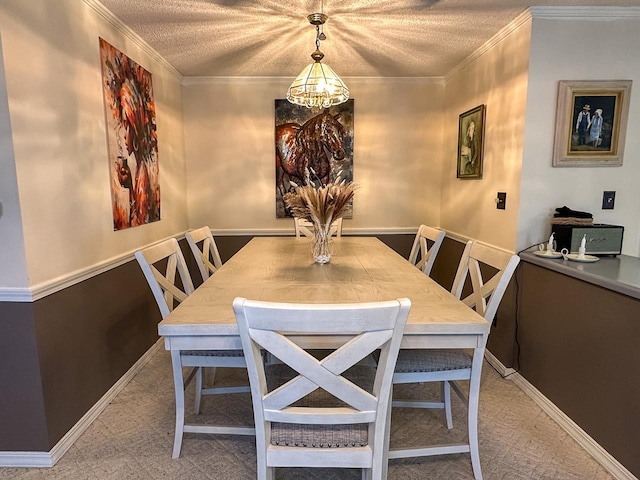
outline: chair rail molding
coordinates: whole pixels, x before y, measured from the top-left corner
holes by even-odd
[[[134,256],[135,250],[133,250],[89,266],[70,272],[66,274],[26,288],[16,288],[0,287],[0,302],[13,302],[30,303],[74,285],[127,263],[135,260]],[[184,238],[184,231],[180,234],[174,237],[178,240]],[[162,239],[140,247],[144,248],[164,240]]]
[[[0,287],[0,302],[13,302],[30,303],[62,290],[129,262],[135,260],[134,256],[135,250],[132,250],[90,266],[80,269],[41,283],[25,288]],[[212,229],[212,234],[220,236],[289,236],[294,235],[293,223],[290,227],[273,229]],[[416,227],[381,227],[377,228],[357,228],[343,229],[343,235],[384,235],[407,234],[415,235]],[[165,240],[170,236],[148,244],[140,246],[137,250]],[[186,231],[174,236],[179,241],[184,238]]]

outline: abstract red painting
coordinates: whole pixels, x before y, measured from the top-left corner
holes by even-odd
[[[104,95],[113,216],[113,229],[119,230],[160,220],[160,197],[158,149],[155,108],[151,73],[139,65],[100,37],[100,51],[102,71],[102,84]]]

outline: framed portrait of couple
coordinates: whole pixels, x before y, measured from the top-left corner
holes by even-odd
[[[556,116],[553,167],[620,166],[622,165],[632,81],[628,80],[608,80],[606,81],[560,81],[559,86]]]
[[[483,154],[485,111],[485,105],[480,105],[468,111],[463,113],[459,117],[458,149],[457,166],[457,178],[464,179],[481,179],[483,170]]]

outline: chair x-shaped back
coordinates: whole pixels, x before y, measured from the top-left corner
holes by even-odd
[[[253,398],[259,480],[273,479],[274,467],[328,467],[361,468],[367,471],[372,479],[382,479],[392,378],[403,330],[410,308],[409,299],[380,302],[352,304],[293,304],[262,302],[236,298],[233,305],[247,363]],[[376,367],[357,364],[379,348],[381,354]],[[262,359],[263,349],[295,372],[277,363],[264,366]],[[305,348],[323,348],[330,347],[331,353],[319,360]],[[273,376],[279,372],[287,372],[273,383]],[[349,377],[354,374],[359,378],[353,382]],[[331,446],[323,443],[330,436]],[[293,438],[304,438],[303,445]],[[346,424],[346,433],[339,429]]]
[[[416,266],[419,270],[425,273],[425,275],[430,275],[434,262],[445,237],[445,231],[424,225],[421,225],[418,230],[409,256],[409,262]],[[430,249],[427,240],[432,242]],[[420,259],[418,261],[418,255],[420,255]]]
[[[217,271],[223,265],[214,239],[209,226],[205,226],[188,232],[185,235],[201,274],[203,281],[209,278],[209,276]],[[197,246],[202,241],[202,247]]]
[[[290,410],[284,410],[289,406],[319,388],[323,389],[352,407],[356,412],[347,408],[340,412],[333,408],[316,410],[315,415],[321,415],[324,410],[331,414],[331,418],[334,423],[361,423],[374,421],[377,402],[376,397],[353,383],[342,376],[344,372],[391,339],[393,331],[389,330],[362,333],[320,361],[297,346],[292,340],[277,332],[258,330],[250,330],[250,335],[254,342],[266,349],[284,363],[295,369],[299,375],[272,392],[266,394],[263,399],[265,412],[265,420],[286,422],[291,421],[290,415],[300,411],[294,407]],[[337,417],[343,419],[338,422]]]
[[[194,291],[193,284],[179,246],[175,237],[161,243],[136,252],[135,255],[148,282],[161,312],[162,318],[166,318],[174,308],[175,301],[182,302]],[[182,285],[182,291],[176,284],[176,273],[179,274]],[[167,260],[164,274],[160,270],[163,260]]]

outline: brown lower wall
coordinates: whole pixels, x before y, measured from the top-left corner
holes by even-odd
[[[32,303],[0,303],[0,451],[49,451],[157,340],[157,325],[161,316],[136,260]],[[640,416],[637,406],[640,396],[640,383],[635,380],[635,372],[640,371],[640,355],[636,352],[640,341],[640,301],[530,264],[522,263],[504,297],[492,328],[488,348],[505,365],[520,368],[519,372],[636,476],[640,476],[640,458],[636,453],[640,442]],[[446,237],[432,271],[432,277],[446,289],[450,289],[464,244]],[[252,237],[216,237],[222,260],[226,261]],[[414,235],[388,235],[378,237],[407,259]],[[196,285],[201,282],[189,249],[181,243]],[[516,331],[520,349],[515,342]]]
[[[48,452],[80,419],[131,367],[158,339],[157,326],[161,318],[154,299],[136,260],[31,303],[0,302],[0,423],[0,451]],[[223,261],[227,260],[250,240],[251,236],[215,238]],[[383,240],[408,258],[413,235],[387,235]],[[181,240],[181,246],[196,285],[202,282],[188,246]]]
[[[157,330],[160,314],[136,260],[121,266],[32,303],[0,303],[0,386],[0,451],[49,451],[62,437],[122,376],[158,339]],[[512,284],[504,297],[489,338],[489,350],[508,366],[515,365],[517,357],[513,339],[515,334],[515,290]],[[430,275],[446,289],[450,291],[464,244],[446,237]],[[222,258],[225,262],[250,240],[251,236],[220,236],[215,239]],[[402,256],[408,258],[414,235],[383,235],[378,237]],[[182,248],[196,286],[202,281],[188,246],[181,240]]]
[[[156,328],[161,316],[136,261],[131,261],[124,265],[31,303],[0,302],[0,381],[2,386],[0,397],[0,451],[49,451],[62,437],[122,376],[158,339]]]
[[[640,367],[640,300],[531,264],[523,262],[521,268],[518,326],[518,336],[521,348],[519,373],[565,413],[599,444],[636,476],[640,478],[640,383],[637,378]]]
[[[0,451],[49,451],[43,391],[40,379],[39,353],[36,338],[32,304],[22,303],[0,302]]]
[[[129,369],[158,339],[157,328],[161,316],[137,262],[131,262],[37,301],[34,305],[37,337],[50,447],[54,446],[62,437]]]
[[[49,451],[158,339],[157,330],[160,314],[136,260],[132,260],[124,265],[31,303],[0,303],[0,386],[0,451]],[[450,290],[464,244],[446,237],[430,275],[445,288]],[[506,352],[500,359],[509,366],[513,348],[513,321],[508,321],[514,307],[507,292],[497,316],[498,322],[489,339],[496,337],[500,340],[494,348],[499,352]],[[216,241],[222,260],[226,261],[250,240],[251,236],[218,236]],[[377,237],[407,259],[415,235],[382,235]],[[201,280],[188,246],[181,240],[182,248],[196,286],[200,284]]]

